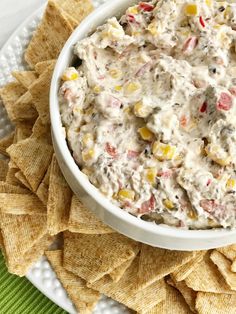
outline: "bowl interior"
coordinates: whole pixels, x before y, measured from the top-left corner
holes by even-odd
[[[60,84],[60,78],[65,68],[71,65],[74,59],[73,48],[76,43],[85,37],[112,16],[119,16],[131,5],[138,2],[137,0],[119,0],[109,2],[97,9],[84,20],[73,33],[66,43],[58,59],[54,72],[51,85],[50,98],[50,113],[52,129],[52,134],[55,151],[59,164],[64,175],[71,188],[81,199],[83,203],[87,206],[102,220],[116,230],[136,240],[153,246],[157,246],[169,249],[186,250],[193,250],[208,249],[227,245],[236,242],[236,230],[226,230],[222,229],[212,230],[185,230],[165,225],[158,225],[138,219],[120,208],[114,205],[107,199],[90,183],[85,175],[80,170],[76,164],[67,145],[60,115],[58,96],[58,92]]]

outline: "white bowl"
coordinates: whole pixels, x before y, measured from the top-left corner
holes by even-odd
[[[137,2],[134,0],[117,0],[115,1],[110,1],[96,10],[83,21],[80,25],[73,33],[65,45],[60,55],[55,68],[52,80],[50,98],[50,111],[52,130],[52,134],[55,152],[62,171],[67,181],[74,192],[88,208],[92,210],[103,222],[119,232],[127,236],[136,240],[150,245],[168,249],[183,250],[198,250],[215,248],[231,244],[236,242],[236,230],[233,231],[220,229],[214,230],[184,230],[164,225],[157,225],[153,223],[144,221],[133,216],[113,204],[105,197],[89,182],[87,178],[80,170],[76,164],[67,145],[62,126],[59,108],[58,93],[60,82],[60,78],[64,70],[71,64],[73,57],[73,45],[105,22],[109,18],[113,16],[120,16],[128,7]]]

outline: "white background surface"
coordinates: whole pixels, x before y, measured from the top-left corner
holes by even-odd
[[[45,0],[0,0],[0,47],[1,49],[3,45],[10,36],[14,31],[26,18],[43,4],[47,1]]]

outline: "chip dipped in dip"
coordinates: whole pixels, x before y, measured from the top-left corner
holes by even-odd
[[[141,2],[129,8],[119,20],[115,17],[110,19],[90,36],[78,42],[74,49],[75,54],[81,61],[81,66],[67,68],[62,77],[62,84],[59,92],[61,116],[65,127],[68,144],[78,165],[92,183],[115,204],[134,215],[148,220],[189,229],[203,229],[217,227],[236,228],[236,55],[235,51],[236,37],[236,5],[210,0],[187,1],[173,0],[160,0],[149,2]]]

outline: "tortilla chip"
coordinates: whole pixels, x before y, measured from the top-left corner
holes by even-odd
[[[12,76],[27,89],[28,89],[31,84],[37,79],[37,73],[34,71],[14,71],[13,73],[12,71]]]
[[[6,177],[6,181],[7,183],[12,185],[24,187],[20,181],[15,177],[15,175],[19,170],[19,169],[14,163],[11,159],[8,164],[8,171]]]
[[[164,249],[156,248],[143,244],[142,244],[140,256],[140,261],[137,280],[135,289],[139,290],[143,289],[151,284],[156,281],[175,271],[179,267],[188,262],[195,257],[196,252],[172,251]]]
[[[20,122],[22,123],[17,123],[17,126],[15,130],[16,143],[25,139],[29,137],[31,137],[30,136],[32,132],[32,124],[29,122]]]
[[[236,261],[233,261],[231,265],[231,270],[232,272],[236,272]]]
[[[54,68],[54,64],[53,64],[47,68],[40,76],[30,87],[29,91],[32,96],[33,102],[37,111],[39,115],[39,116],[44,124],[49,124],[50,122],[49,109],[49,96],[51,80]]]
[[[0,181],[4,181],[6,178],[6,177],[8,170],[8,162],[5,160],[0,159]]]
[[[46,208],[42,203],[35,195],[31,194],[16,194],[4,193],[0,193],[0,213],[7,214],[22,215],[41,214],[46,214]]]
[[[15,176],[22,184],[24,186],[28,189],[31,190],[31,187],[24,175],[21,171],[17,171],[15,174]]]
[[[7,150],[7,151],[11,158],[16,164],[22,172],[29,183],[33,191],[37,191],[38,187],[42,180],[48,168],[51,161],[53,150],[52,146],[34,139],[29,138],[20,142],[16,144],[11,145]]]
[[[47,143],[48,144],[52,144],[51,134],[50,125],[48,124],[43,124],[41,119],[42,118],[38,117],[32,129],[32,138],[36,138],[43,142]]]
[[[236,274],[231,271],[231,261],[229,260],[222,254],[216,250],[215,250],[211,253],[210,257],[213,262],[218,268],[218,269],[224,278],[226,282],[230,287],[232,290],[236,290]]]
[[[172,275],[176,281],[181,281],[185,279],[195,268],[197,264],[201,262],[203,258],[206,253],[206,251],[198,251],[200,252],[196,252],[196,256],[191,260],[185,264],[180,267],[172,273]]]
[[[65,12],[75,21],[75,25],[79,25],[83,19],[93,11],[93,6],[91,1],[89,0],[55,0],[56,4]]]
[[[131,265],[135,257],[131,258],[133,259],[130,259],[119,266],[109,273],[109,275],[114,282],[118,282],[122,277],[126,271]]]
[[[58,278],[68,294],[71,300],[80,314],[87,314],[91,313],[99,299],[101,295],[96,291],[91,289],[86,286],[86,282],[82,279],[69,272],[63,267],[62,262],[62,252],[60,249],[55,251],[49,251],[45,252],[48,259]]]
[[[192,312],[196,312],[195,305],[196,300],[197,292],[188,287],[184,281],[176,281],[172,276],[171,278],[171,282],[168,281],[168,283],[169,283],[177,289],[179,290],[179,291],[182,295]]]
[[[26,120],[35,121],[38,115],[38,114],[34,106],[33,99],[29,91],[28,91],[25,93],[20,97],[17,100],[10,108],[11,112],[9,116],[13,122],[17,122]]]
[[[71,205],[69,221],[68,226],[68,230],[72,232],[78,233],[93,234],[98,234],[111,233],[115,232],[111,228],[104,224],[88,209],[83,205],[77,197],[77,196],[73,195]]]
[[[201,262],[197,264],[195,270],[191,272],[189,276],[185,278],[185,282],[188,287],[196,291],[209,292],[216,293],[220,293],[235,294],[235,291],[232,291],[225,281],[225,280],[218,270],[217,268],[211,260],[210,257],[210,251],[208,251]]]
[[[236,304],[236,295],[210,293],[198,292],[196,302],[196,308],[199,314],[235,314]]]
[[[48,201],[47,208],[48,218],[47,222],[48,230],[49,234],[53,235],[58,233],[67,229],[71,202],[72,192],[70,188],[64,178],[62,174],[56,159],[55,154],[52,159],[49,183]]]
[[[50,165],[45,175],[36,192],[36,193],[38,197],[42,202],[45,205],[47,205],[48,201],[48,197],[49,183],[50,173],[51,165]]]
[[[139,265],[139,257],[136,257],[132,264],[125,273],[118,283],[115,283],[107,276],[102,277],[101,279],[89,285],[92,288],[123,304],[136,311],[140,313],[146,313],[156,305],[164,300],[166,296],[166,285],[163,279],[155,282],[146,288],[140,291],[136,292],[133,289],[133,283],[136,279]],[[114,235],[100,235],[95,237],[111,237]],[[112,250],[109,251],[112,253]]]
[[[57,60],[53,59],[54,60],[47,60],[39,62],[35,65],[35,71],[40,75],[49,67],[52,65],[53,65],[53,69],[55,67],[56,63]]]
[[[15,132],[14,131],[4,137],[0,139],[0,153],[6,156],[8,156],[7,152],[6,151],[7,148],[12,144],[13,144],[13,141]]]
[[[35,244],[34,251],[38,252],[37,250],[38,243],[46,234],[46,215],[20,215],[0,214],[0,223],[4,245],[4,253],[7,264],[9,271],[17,274],[22,275],[21,271],[24,267],[24,261],[27,254],[33,247]],[[29,255],[28,260],[31,260]]]
[[[26,189],[19,186],[12,185],[5,182],[0,181],[0,193],[4,193],[17,194],[29,194],[30,192],[30,191]]]
[[[65,43],[71,34],[74,28],[72,28],[63,14],[62,10],[52,1],[49,1],[43,17],[41,22],[34,35],[27,49],[26,48],[25,58],[26,62],[33,68],[36,63],[47,60],[56,59],[61,51]]]
[[[6,110],[11,121],[15,121],[17,117],[16,117],[13,109],[15,109],[14,106],[14,105],[19,98],[26,92],[26,90],[20,83],[16,82],[12,82],[10,83],[9,83],[0,89],[0,97],[2,98],[4,106],[5,106]]]
[[[64,259],[63,264],[65,268],[78,276],[91,283],[96,281],[116,268],[128,260],[133,258],[137,253],[139,249],[139,244],[133,240],[129,239],[122,235],[116,233],[97,235],[73,234],[69,232],[64,232]]]
[[[227,258],[232,261],[236,260],[236,244],[232,244],[234,245],[225,246],[227,247],[217,248],[217,251],[221,253]]]

